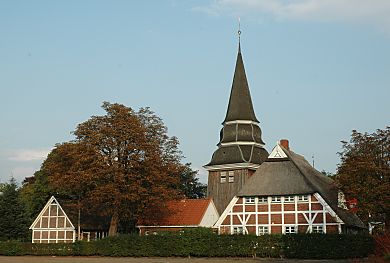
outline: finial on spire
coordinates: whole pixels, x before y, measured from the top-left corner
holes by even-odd
[[[240,17],[238,17],[238,33],[239,47],[239,53],[241,53],[240,42],[240,37],[241,33],[240,26]]]

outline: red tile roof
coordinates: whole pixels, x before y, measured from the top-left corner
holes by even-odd
[[[205,213],[208,207],[211,202],[211,199],[184,199],[182,200],[170,201],[166,204],[168,212],[164,218],[154,220],[152,225],[157,226],[194,226],[200,224]]]

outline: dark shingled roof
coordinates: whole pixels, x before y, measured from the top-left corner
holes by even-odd
[[[233,80],[229,102],[227,111],[225,119],[223,123],[230,121],[239,120],[250,120],[258,123],[253,107],[251,97],[247,80],[245,70],[241,53],[241,49],[239,48]]]
[[[220,140],[218,144],[218,148],[214,153],[210,162],[205,167],[209,166],[229,164],[241,164],[243,163],[260,165],[267,158],[268,153],[263,147],[264,143],[261,137],[262,133],[258,124],[259,122],[256,117],[254,111],[247,81],[240,47],[239,47],[231,92],[226,117],[223,123],[223,127],[220,133]]]
[[[347,225],[362,228],[366,228],[361,220],[354,214],[348,211],[338,207],[338,187],[332,179],[324,175],[312,167],[303,156],[297,154],[280,146],[286,154],[288,158],[269,158],[259,166],[255,173],[246,183],[238,194],[238,196],[261,196],[284,195],[294,195],[319,193],[343,221]]]
[[[207,166],[227,164],[244,163],[260,164],[266,160],[268,153],[264,148],[253,145],[230,145],[228,146],[221,146],[215,151],[209,164],[205,165]]]

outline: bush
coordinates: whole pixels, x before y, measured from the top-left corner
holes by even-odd
[[[9,256],[15,256],[24,255],[28,253],[28,249],[25,249],[24,244],[18,241],[6,241],[4,242],[0,242],[0,255]]]
[[[367,235],[358,235],[320,234],[299,234],[295,235],[287,235],[283,236],[285,248],[284,252],[286,257],[291,258],[318,259],[329,259],[348,258],[367,257],[368,255],[373,253],[375,245],[372,237]]]
[[[71,244],[36,244],[16,242],[0,242],[0,255],[41,255],[64,256],[89,256],[138,257],[150,256],[163,257],[239,257],[279,257],[313,259],[332,259],[365,257],[374,252],[374,242],[372,237],[367,235],[296,234],[292,235],[267,235],[263,236],[245,235],[218,235],[210,231],[202,230],[190,230],[178,233],[163,233],[159,235],[144,236],[132,235],[120,235],[116,237],[110,237],[100,240],[89,242],[82,241]]]

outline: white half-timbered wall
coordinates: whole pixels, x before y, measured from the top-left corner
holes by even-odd
[[[32,243],[70,243],[75,242],[76,237],[76,233],[75,228],[70,220],[56,199],[52,196],[33,223],[30,228],[32,231]]]
[[[318,193],[306,195],[276,196],[269,196],[265,197],[261,196],[234,197],[214,226],[217,227],[220,234],[254,234],[258,235],[267,234],[308,233],[341,233],[341,226],[343,222],[332,209]]]

